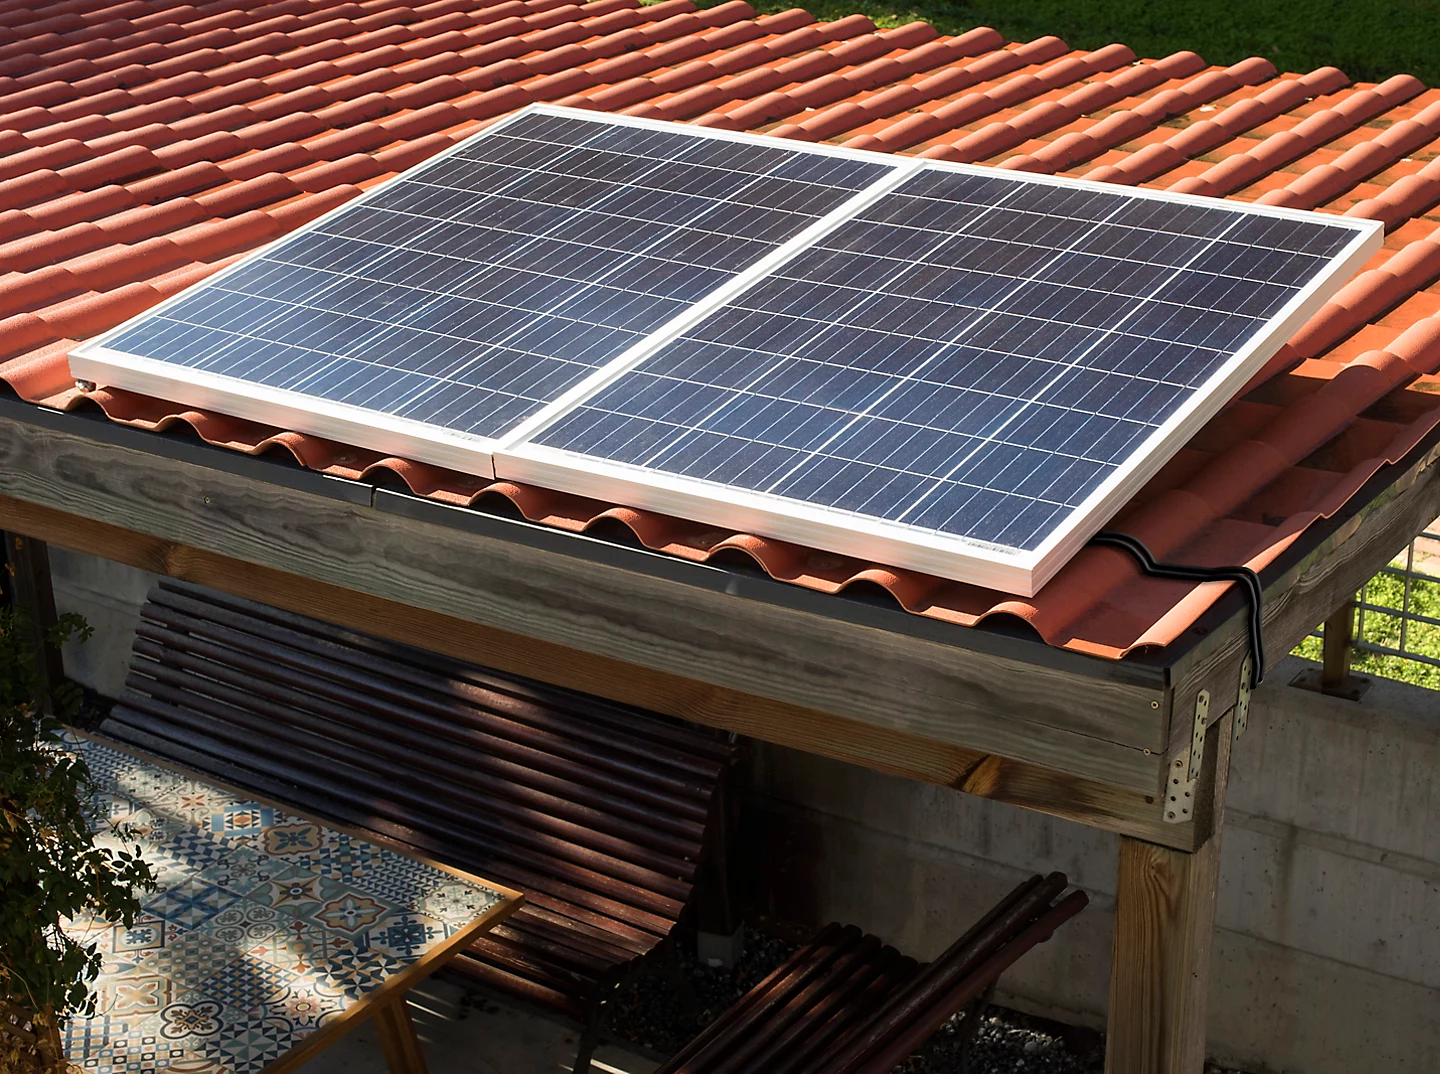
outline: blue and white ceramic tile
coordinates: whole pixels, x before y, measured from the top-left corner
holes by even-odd
[[[131,928],[93,920],[68,923],[69,934],[96,946],[104,958],[94,1017],[72,1021],[65,1035],[69,1057],[89,1074],[257,1074],[310,1034],[504,900],[496,892],[380,846],[164,769],[77,734],[70,736],[68,749],[86,759],[100,787],[94,801],[99,843],[119,847],[108,822],[125,824],[158,874],[159,887],[142,898],[144,913]]]

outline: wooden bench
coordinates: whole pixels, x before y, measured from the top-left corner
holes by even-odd
[[[586,1023],[575,1070],[587,1070],[604,998],[643,956],[658,954],[690,903],[723,776],[736,755],[733,744],[663,717],[502,674],[180,582],[162,580],[142,610],[126,689],[100,730],[115,740],[316,815],[397,840],[439,861],[522,890],[528,904],[451,964],[492,988],[561,1010]]]
[[[1036,876],[1022,884],[933,962],[922,966],[854,926],[830,925],[743,997],[655,1074],[730,1074],[763,1070],[767,1074],[888,1074],[956,1013],[969,1007],[964,1028],[971,1040],[1000,973],[1085,906],[1088,898],[1078,890],[1062,897],[1068,883],[1064,875]]]

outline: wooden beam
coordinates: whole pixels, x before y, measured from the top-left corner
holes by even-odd
[[[966,630],[954,627],[955,644],[901,634],[785,605],[754,600],[576,555],[587,539],[543,530],[545,540],[566,544],[564,551],[403,516],[345,496],[330,496],[88,438],[79,432],[0,417],[0,494],[250,564],[476,623],[528,641],[506,653],[473,652],[470,658],[515,670],[534,663],[522,648],[560,646],[688,681],[686,705],[710,706],[716,688],[835,714],[886,734],[900,733],[1045,767],[1142,795],[1158,792],[1164,735],[1161,679],[1139,686],[1127,668],[1033,647],[1054,664],[1095,666],[1094,676],[965,647]],[[460,521],[521,528],[468,511],[455,512]]]
[[[391,1074],[427,1074],[427,1067],[422,1048],[414,1029],[406,1000],[406,994],[402,992],[395,998],[380,1005],[373,1016],[382,1048]]]
[[[0,495],[0,524],[65,548],[96,555],[412,645],[696,722],[912,779],[937,784],[1175,848],[1198,846],[1195,824],[1162,824],[1156,793],[1129,791],[1058,770],[927,738],[915,732],[880,728],[857,720],[618,661],[395,602]]]
[[[1106,1074],[1202,1074],[1206,1055],[1206,1015],[1219,872],[1224,799],[1228,775],[1233,713],[1209,727],[1204,778],[1214,788],[1209,824],[1214,834],[1192,854],[1129,837],[1121,839],[1106,1049]]]

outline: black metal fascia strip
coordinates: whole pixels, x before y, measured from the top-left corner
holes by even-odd
[[[1091,538],[1090,544],[1118,548],[1128,553],[1138,562],[1143,573],[1158,578],[1201,583],[1219,581],[1239,582],[1248,590],[1250,611],[1249,622],[1249,637],[1252,660],[1251,688],[1263,683],[1265,669],[1262,612],[1263,588],[1257,573],[1248,567],[1204,567],[1159,562],[1140,539],[1118,531],[1102,531]]]

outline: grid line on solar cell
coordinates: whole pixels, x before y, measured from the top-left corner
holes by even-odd
[[[1237,210],[937,170],[919,173],[545,429],[532,442],[545,447],[882,519],[1003,549],[1034,550],[1355,237],[1352,230]],[[1115,250],[1137,254],[1116,274]]]
[[[880,163],[570,117],[530,115],[407,174],[359,204],[278,246],[114,339],[111,348],[468,432],[493,436],[524,418],[893,168]]]

